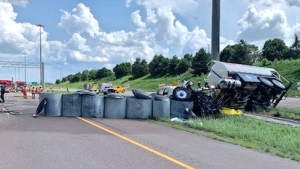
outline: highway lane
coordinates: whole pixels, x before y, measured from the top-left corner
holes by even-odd
[[[17,103],[9,110],[15,110],[22,111],[23,115],[11,115],[4,112],[0,113],[0,168],[20,168],[24,169],[41,168],[45,169],[66,168],[161,168],[182,168],[181,163],[194,168],[213,169],[224,169],[241,168],[245,169],[258,168],[300,168],[300,163],[265,153],[213,140],[199,135],[177,130],[161,124],[155,124],[151,122],[143,120],[115,119],[110,119],[106,118],[100,119],[91,118],[86,122],[79,118],[57,117],[49,117],[41,116],[37,118],[31,118],[37,106],[38,101],[29,99],[23,100],[21,96],[9,96],[8,101]]]

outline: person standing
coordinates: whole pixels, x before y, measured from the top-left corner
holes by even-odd
[[[36,91],[34,86],[33,86],[31,91],[32,93],[32,99],[35,99],[35,95]]]
[[[23,97],[23,99],[27,99],[27,94],[26,85],[24,85],[22,89]]]
[[[5,91],[5,86],[3,85],[1,85],[1,90],[0,88],[1,92],[1,99],[2,101],[0,102],[5,103],[5,97],[4,99]]]

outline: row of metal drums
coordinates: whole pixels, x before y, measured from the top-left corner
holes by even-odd
[[[171,118],[175,117],[182,118],[188,118],[189,114],[186,112],[186,108],[192,109],[193,105],[193,101],[180,101],[169,99],[169,98],[161,100],[149,99],[141,99],[134,97],[128,97],[122,96],[118,97],[114,96],[114,97],[94,95],[88,94],[77,94],[79,93],[69,94],[43,93],[40,94],[39,101],[42,102],[46,97],[46,104],[44,108],[40,114],[47,116],[54,116],[75,117],[98,118],[122,118],[137,119],[158,118],[162,117]]]

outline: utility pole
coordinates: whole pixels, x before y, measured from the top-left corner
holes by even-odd
[[[26,75],[26,57],[27,53],[24,52],[23,54],[24,56],[24,60],[25,74],[25,81],[27,84]]]
[[[41,38],[41,28],[45,26],[44,25],[38,24],[39,25],[35,25],[39,27],[40,39],[40,86],[41,84],[44,90],[45,90],[44,75],[44,69],[43,71],[44,67],[42,63],[42,53]]]
[[[212,60],[216,60],[219,61],[220,59],[219,51],[220,49],[220,0],[213,0],[212,7],[212,30],[211,45],[212,49],[211,52]]]

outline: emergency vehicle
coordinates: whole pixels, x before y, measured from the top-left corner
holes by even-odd
[[[9,93],[10,91],[11,93],[12,87],[12,81],[10,80],[0,80],[0,85],[4,85],[5,87],[5,92]]]
[[[22,91],[22,88],[26,85],[28,84],[24,81],[17,81],[13,83],[13,89],[15,92]]]

